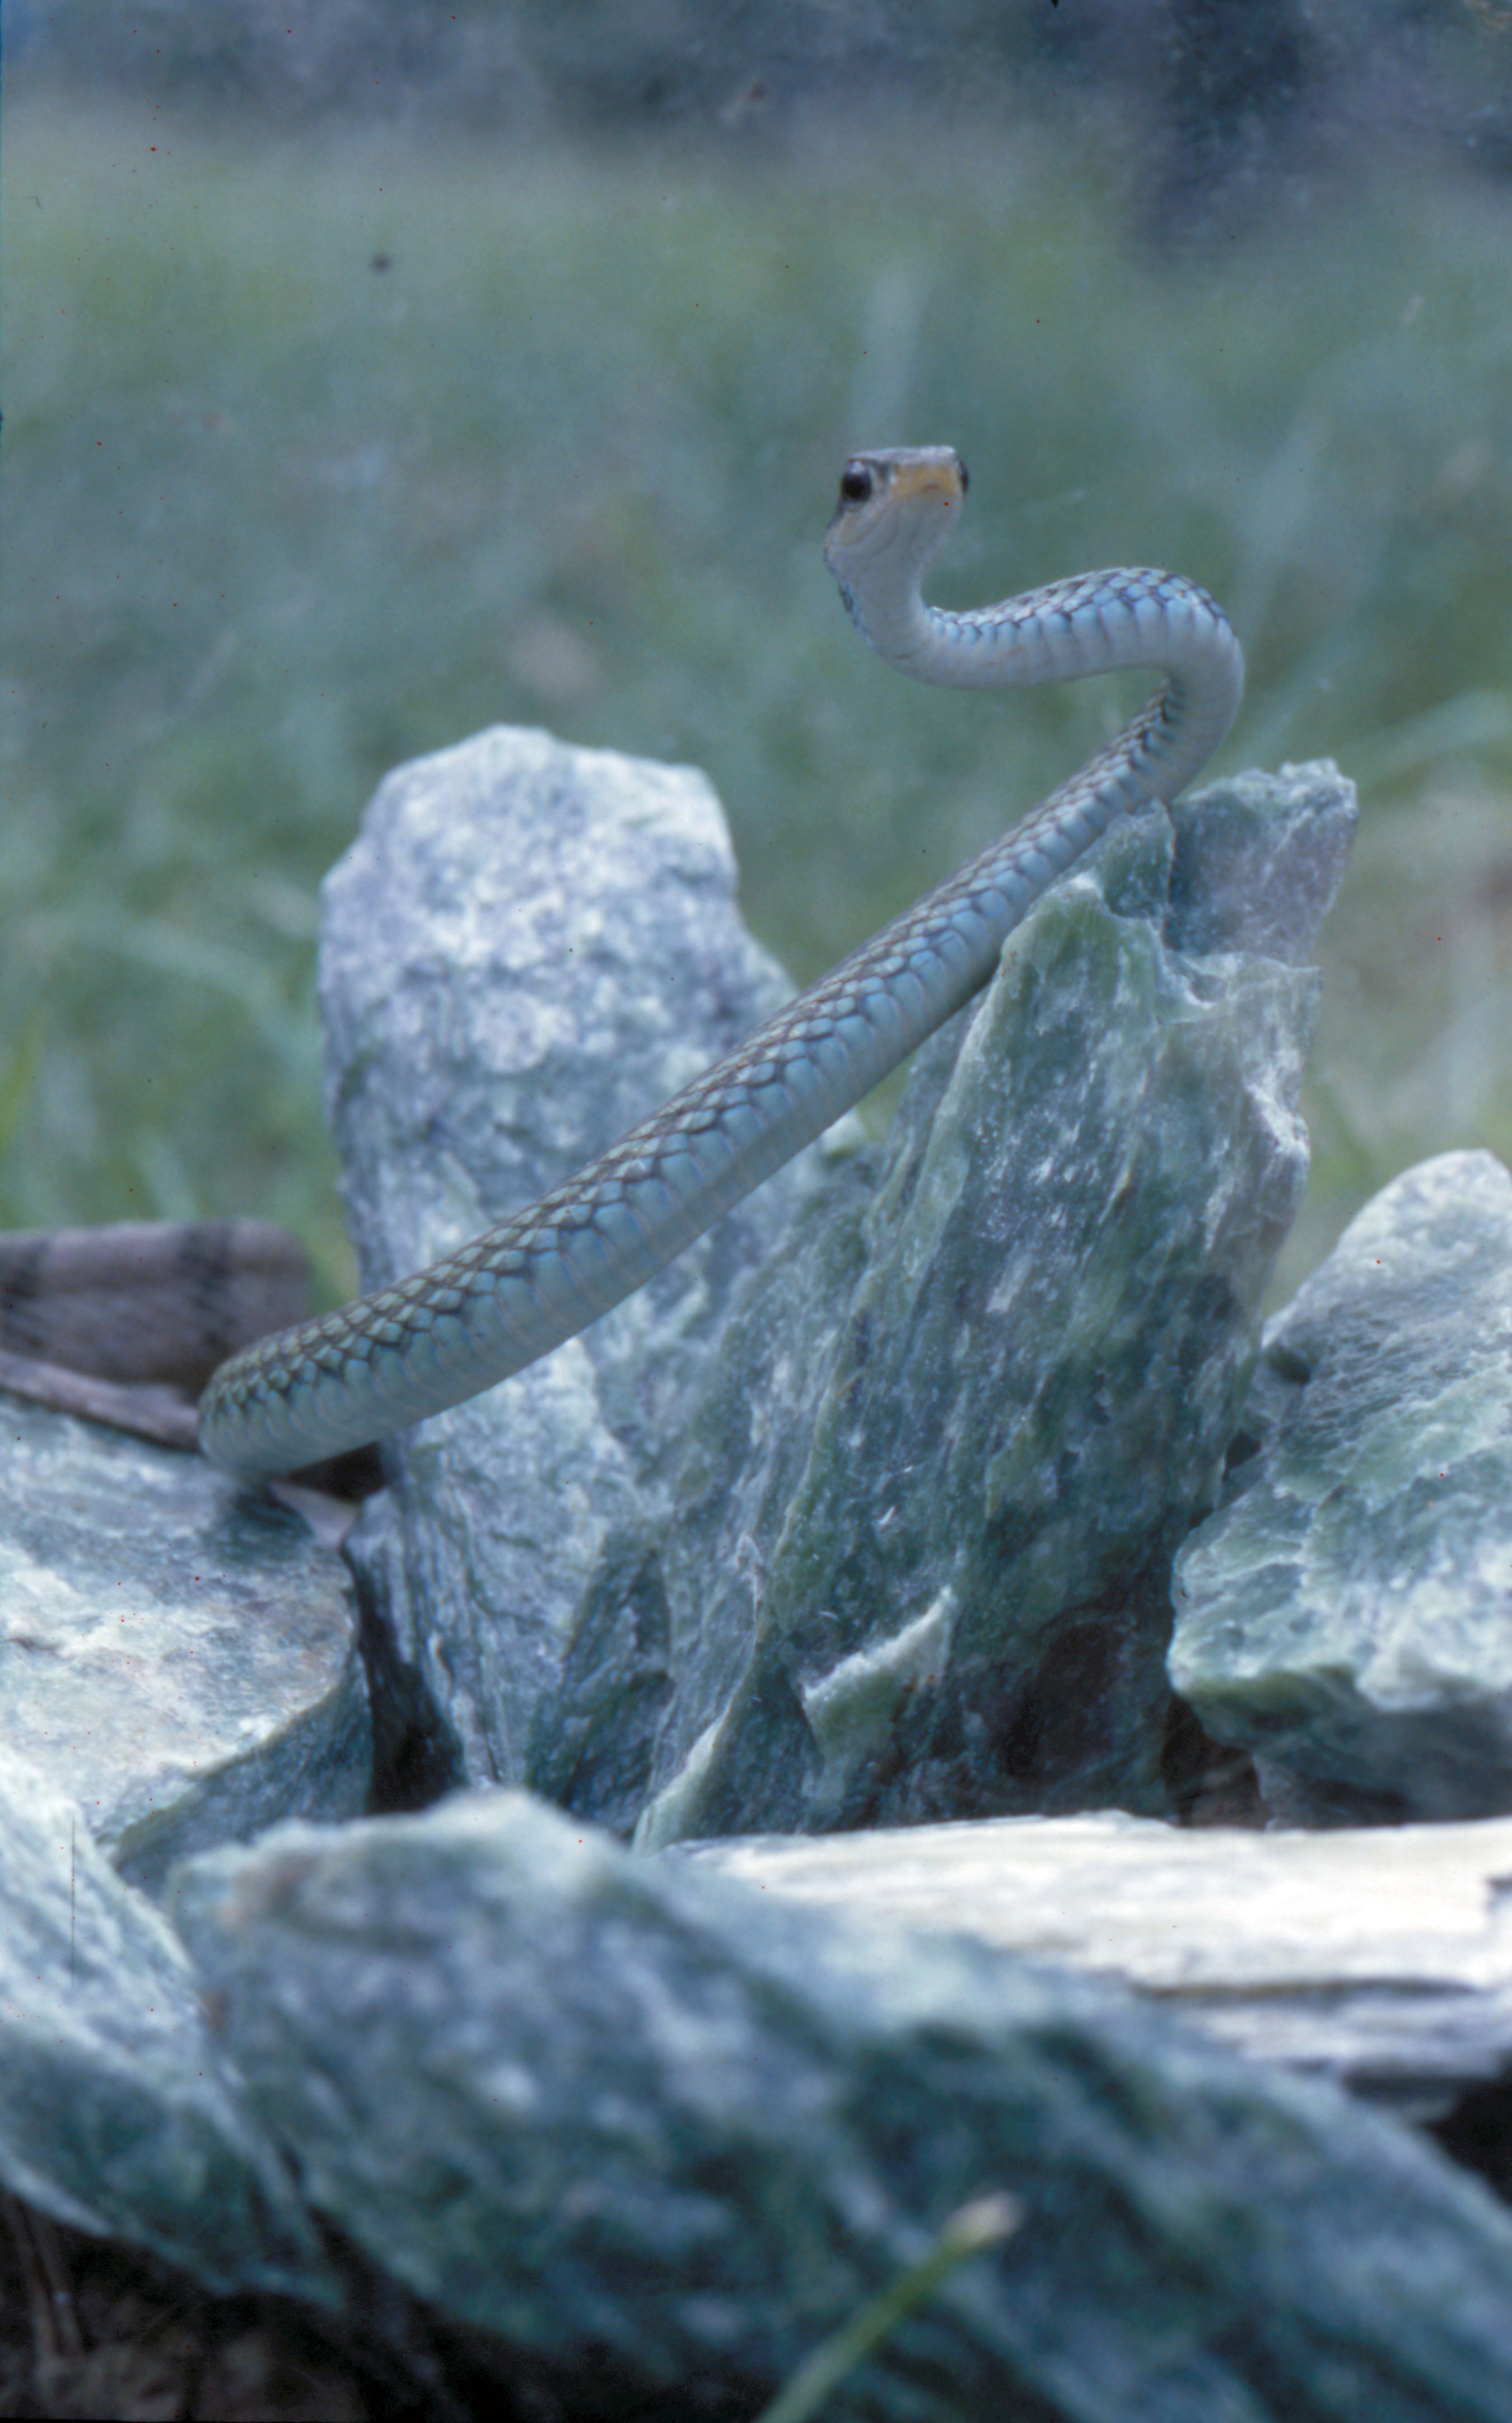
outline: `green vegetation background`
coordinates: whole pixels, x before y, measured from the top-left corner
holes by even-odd
[[[728,807],[754,928],[806,980],[1023,810],[1105,736],[1130,698],[1096,685],[1008,699],[927,692],[890,676],[855,641],[817,556],[840,461],[854,443],[951,440],[973,467],[972,510],[937,594],[975,603],[1098,562],[1159,562],[1204,580],[1232,611],[1252,668],[1229,768],[1332,753],[1362,783],[1365,830],[1328,942],[1326,1021],[1308,1097],[1315,1183],[1280,1284],[1290,1287],[1375,1186],[1422,1154],[1472,1142],[1512,1155],[1512,193],[1363,171],[1205,261],[1151,258],[1130,231],[1127,166],[1105,126],[944,136],[890,127],[732,162],[670,140],[620,150],[176,124],[146,103],[13,103],[4,136],[4,808],[0,827],[0,1226],[256,1212],[303,1233],[330,1299],[353,1277],[322,1120],[313,973],[318,886],[389,766],[502,721],[706,768]]]

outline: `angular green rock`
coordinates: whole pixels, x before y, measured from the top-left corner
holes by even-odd
[[[77,1798],[92,1835],[128,1881],[155,1893],[175,1861],[292,1815],[339,1820],[366,1807],[372,1771],[372,1736],[351,1575],[297,1513],[246,1491],[206,1461],[8,1396],[0,1401],[0,1689],[7,1742]]]
[[[1450,1152],[1405,1173],[1373,1199],[1288,1307],[1271,1322],[1220,1510],[1183,1547],[1177,1566],[1172,1677],[1213,1734],[1259,1753],[1266,1794],[1278,1813],[1313,1824],[1467,1817],[1512,1811],[1512,1176],[1488,1152]]]
[[[798,1212],[791,1239],[746,1294],[695,1419],[663,1559],[670,1622],[671,1697],[638,1844],[754,1830],[809,1830],[1105,1805],[1160,1810],[1171,1558],[1212,1497],[1253,1355],[1257,1307],[1306,1179],[1306,1139],[1295,1108],[1318,992],[1304,958],[1340,875],[1355,816],[1350,787],[1322,766],[1217,785],[1178,808],[1114,829],[1086,870],[1056,887],[1015,937],[989,993],[920,1054],[890,1139]]]
[[[65,2225],[148,2248],[219,2292],[260,2288],[337,2304],[341,2294],[287,2168],[254,2116],[244,2084],[212,2029],[197,1981],[179,1940],[151,1904],[118,1878],[90,1837],[82,1811],[45,1775],[6,1749],[0,1751],[0,2184]]]
[[[504,1791],[456,1797],[420,1817],[277,1829],[251,1850],[213,1853],[181,1873],[174,1909],[265,2123],[297,2156],[307,2198],[411,2288],[494,2342],[502,2377],[528,2356],[575,2415],[749,2415],[810,2351],[911,2261],[968,2197],[1005,2191],[1023,2204],[1024,2225],[1004,2247],[968,2262],[849,2381],[830,2410],[837,2423],[1512,2423],[1512,2217],[1433,2150],[1329,2088],[1234,2057],[1119,1990],[962,1940],[793,1906],[672,1859],[638,1860],[581,1822]]]

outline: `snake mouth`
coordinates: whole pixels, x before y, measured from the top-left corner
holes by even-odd
[[[893,462],[889,493],[893,500],[901,501],[937,497],[943,501],[959,502],[964,496],[967,481],[964,465],[953,454],[944,460],[931,456],[922,460]]]

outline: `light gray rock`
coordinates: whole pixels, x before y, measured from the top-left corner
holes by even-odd
[[[1121,1982],[1246,2054],[1325,2078],[1419,2123],[1441,2121],[1467,2091],[1512,2067],[1512,1820],[1317,1832],[1178,1828],[1113,1812],[1057,1819],[1025,1817],[817,1838],[759,1838],[677,1847],[666,1854],[805,1906],[945,1930]]]
[[[371,1737],[350,1576],[295,1512],[247,1494],[207,1462],[8,1397],[0,1397],[0,1681],[8,1743],[78,1800],[92,1836],[129,1880],[154,1892],[177,1857],[248,1836],[283,1815],[340,1819],[365,1808],[371,1776]]]
[[[921,1053],[886,1150],[853,1166],[799,1215],[790,1241],[746,1295],[695,1417],[663,1560],[670,1618],[671,1694],[637,1845],[760,1829],[809,1830],[1097,1805],[1162,1809],[1170,1567],[1178,1542],[1211,1501],[1253,1354],[1257,1307],[1304,1185],[1308,1151],[1296,1103],[1318,992],[1305,959],[1340,875],[1356,816],[1352,787],[1321,765],[1215,785],[1177,808],[1121,825],[1018,930],[984,999]]]
[[[497,729],[389,775],[323,890],[320,967],[331,1116],[364,1286],[380,1285],[422,1266],[562,1181],[779,1007],[791,987],[740,924],[732,856],[718,802],[701,774],[567,746],[541,733]],[[542,1782],[562,1800],[621,1826],[632,1823],[643,1794],[654,1718],[665,1696],[666,1617],[657,1547],[672,1455],[738,1282],[780,1234],[814,1165],[812,1157],[774,1180],[630,1302],[501,1388],[425,1424],[388,1449],[389,1497],[371,1504],[349,1546],[390,1656],[386,1698],[430,1739],[433,1771],[459,1780]]]
[[[181,1874],[174,1908],[267,2126],[298,2151],[306,2193],[381,2264],[448,2314],[592,2393],[595,2411],[749,2412],[812,2346],[899,2271],[969,2195],[1007,2190],[1026,2210],[1006,2248],[963,2266],[853,2378],[833,2411],[852,2423],[980,2423],[984,2416],[1158,2416],[1163,2423],[1509,2423],[1512,2414],[1512,2217],[1409,2132],[1319,2085],[1245,2063],[1124,1994],[966,1941],[800,1908],[673,1861],[636,1859],[587,1826],[512,1792],[460,1797],[423,1815],[328,1829],[281,1827],[252,1850],[213,1853]]]
[[[1173,820],[1176,838],[1169,885],[1166,940],[1188,954],[1205,958],[1227,951],[1256,953],[1297,965],[1310,962],[1319,931],[1341,886],[1359,818],[1355,789],[1331,759],[1283,766],[1278,775],[1245,773],[1211,785],[1176,808]]]
[[[179,1940],[150,1903],[119,1880],[95,1845],[77,1805],[43,1774],[8,1750],[0,1750],[0,2178],[9,2192],[71,2227],[145,2246],[216,2290],[265,2288],[335,2304],[338,2288],[286,2169],[250,2111],[244,2088],[208,2027],[197,1981]]]
[[[1351,1224],[1333,1253],[1271,1323],[1219,1512],[1191,1535],[1177,1562],[1172,1677],[1215,1736],[1256,1751],[1268,1801],[1279,1815],[1313,1825],[1465,1817],[1512,1810],[1512,1176],[1488,1152],[1452,1152],[1393,1180]]]

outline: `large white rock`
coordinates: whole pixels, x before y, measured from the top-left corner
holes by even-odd
[[[388,775],[323,890],[321,968],[330,1117],[365,1288],[417,1271],[558,1185],[757,1027],[793,990],[739,918],[734,857],[718,800],[703,775],[501,726]],[[622,1829],[638,1813],[666,1686],[667,1620],[657,1545],[672,1455],[740,1281],[777,1240],[816,1164],[812,1153],[777,1176],[625,1304],[505,1385],[425,1423],[385,1449],[390,1494],[370,1506],[350,1545],[390,1660],[379,1723],[428,1742],[432,1781],[519,1782]]]

